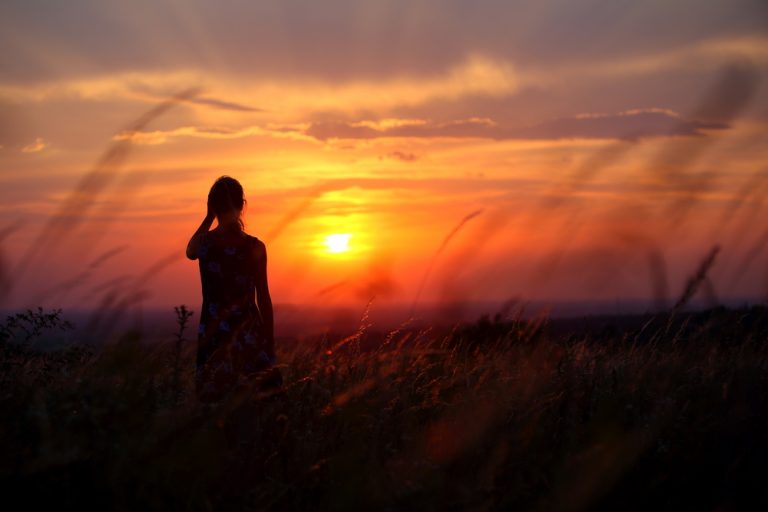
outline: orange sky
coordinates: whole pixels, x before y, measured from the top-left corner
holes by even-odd
[[[196,264],[183,259],[184,245],[204,216],[208,187],[223,173],[241,180],[248,198],[247,230],[267,242],[272,296],[277,303],[355,304],[374,300],[412,303],[423,284],[420,300],[597,299],[676,297],[711,247],[721,245],[708,288],[720,297],[765,297],[768,292],[766,198],[768,171],[765,154],[768,111],[766,9],[756,1],[688,2],[621,7],[595,1],[531,3],[525,7],[486,2],[449,5],[435,2],[281,2],[211,8],[203,3],[157,2],[150,20],[141,6],[83,0],[64,6],[9,1],[0,8],[0,40],[10,51],[0,58],[0,266],[4,307],[44,305],[70,307],[121,302],[156,307],[200,302]],[[348,251],[330,253],[324,239],[333,234],[350,234]]]

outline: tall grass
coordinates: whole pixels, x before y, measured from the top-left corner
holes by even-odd
[[[124,509],[343,510],[552,510],[680,508],[729,510],[767,502],[765,463],[768,457],[768,361],[766,308],[736,311],[714,310],[703,314],[611,320],[577,329],[553,321],[489,318],[447,332],[407,326],[380,337],[364,325],[348,339],[323,338],[282,345],[279,355],[285,380],[284,394],[262,396],[254,389],[242,389],[215,405],[198,404],[193,395],[193,343],[183,339],[187,316],[179,313],[180,331],[164,345],[147,345],[134,332],[100,348],[77,346],[51,352],[38,351],[26,341],[2,344],[2,390],[0,394],[0,484],[5,502],[71,508],[89,506]]]

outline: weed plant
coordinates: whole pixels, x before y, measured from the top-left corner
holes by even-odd
[[[214,405],[199,404],[193,394],[194,341],[184,337],[190,311],[177,307],[178,331],[166,344],[148,344],[131,331],[100,347],[74,346],[56,351],[39,351],[32,342],[41,332],[18,330],[18,319],[6,321],[0,355],[0,450],[0,486],[6,503],[62,509],[187,510],[611,510],[623,509],[732,510],[768,506],[768,318],[765,307],[613,320],[614,326],[599,331],[572,329],[560,335],[556,321],[489,318],[444,333],[408,325],[378,337],[364,321],[357,332],[339,340],[326,337],[282,344],[278,354],[285,382],[282,393],[267,395],[246,387]],[[48,317],[47,328],[61,328],[60,318],[41,311],[27,313],[32,326]]]

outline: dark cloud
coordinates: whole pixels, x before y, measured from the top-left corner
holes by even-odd
[[[402,161],[403,162],[413,162],[418,160],[419,156],[415,154],[410,152],[400,151],[393,151],[388,153],[387,153],[386,157]]]
[[[669,136],[676,135],[689,136],[702,135],[706,129],[726,129],[729,125],[715,122],[710,123],[693,120],[685,120],[670,112],[657,110],[644,111],[640,110],[607,115],[592,115],[558,119],[522,129],[509,131],[507,138],[544,139],[587,138],[632,139],[654,136]]]
[[[612,114],[584,115],[557,119],[525,127],[509,127],[500,125],[489,119],[472,119],[441,123],[408,124],[399,126],[377,128],[370,124],[335,121],[312,123],[304,133],[319,140],[338,139],[369,139],[385,137],[429,137],[507,139],[553,140],[562,139],[611,139],[632,140],[640,138],[658,136],[701,136],[708,130],[720,130],[729,128],[727,124],[718,122],[707,122],[683,119],[671,111],[652,109],[648,110],[636,110]]]
[[[41,0],[7,0],[0,5],[0,46],[14,49],[0,54],[0,68],[5,82],[23,83],[122,71],[215,70],[217,74],[260,76],[310,76],[328,80],[373,79],[397,75],[424,76],[444,71],[471,54],[482,54],[523,65],[576,64],[664,51],[714,37],[766,33],[766,3],[761,0],[681,0],[674,2],[606,2],[602,0],[556,0],[524,3],[487,0],[471,2],[446,2],[442,0],[374,0],[363,2],[355,0],[289,0],[270,2],[227,2],[139,0],[130,3],[87,0],[56,2]]]

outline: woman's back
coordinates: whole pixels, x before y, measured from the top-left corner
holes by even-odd
[[[219,316],[234,313],[239,309],[255,308],[256,271],[259,260],[263,255],[263,245],[258,239],[238,230],[216,230],[207,233],[201,238],[198,255],[203,297],[203,302],[220,309]]]

